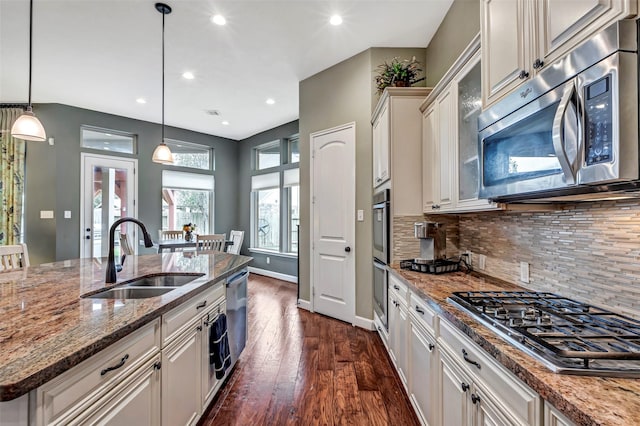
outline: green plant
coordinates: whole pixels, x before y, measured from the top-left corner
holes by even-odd
[[[395,56],[389,64],[386,60],[383,64],[378,65],[375,80],[378,94],[382,93],[386,87],[393,86],[404,86],[408,87],[417,82],[424,80],[424,77],[417,78],[422,71],[419,67],[420,64],[414,56],[411,60],[405,59],[401,61]]]

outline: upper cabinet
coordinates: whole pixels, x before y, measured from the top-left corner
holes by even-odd
[[[482,96],[483,106],[487,107],[511,92],[540,71],[591,35],[617,20],[636,16],[638,11],[638,0],[481,0],[482,67]]]
[[[380,188],[391,188],[391,203],[393,215],[416,215],[422,213],[421,199],[420,195],[422,178],[421,164],[421,117],[419,106],[432,89],[421,87],[398,88],[392,87],[387,87],[381,96],[372,116],[373,170],[373,187],[375,192]]]
[[[477,118],[481,111],[481,81],[480,44],[478,36],[461,56],[421,106],[423,121],[423,213],[459,212],[497,209],[496,205],[478,197],[479,181],[478,132]]]

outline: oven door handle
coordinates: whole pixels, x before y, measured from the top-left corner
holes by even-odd
[[[572,79],[564,88],[562,97],[554,118],[552,129],[552,138],[554,150],[559,162],[567,184],[576,184],[576,176],[575,165],[577,157],[578,143],[578,135],[579,129],[577,115],[577,96],[574,82]],[[566,126],[567,114],[574,125],[573,127]],[[572,143],[576,146],[571,145]]]

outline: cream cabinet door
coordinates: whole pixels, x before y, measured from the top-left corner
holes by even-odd
[[[540,52],[538,57],[543,58],[545,63],[549,63],[557,59],[573,47],[596,32],[619,19],[635,15],[637,11],[637,2],[629,0],[543,0],[538,11],[538,27]]]
[[[140,368],[120,385],[106,395],[94,406],[82,413],[91,415],[87,418],[76,417],[71,424],[96,425],[126,425],[155,426],[159,424],[161,411],[160,404],[160,354]]]
[[[438,171],[438,167],[439,161],[436,155],[437,151],[436,145],[437,139],[437,112],[434,104],[429,107],[424,111],[422,121],[422,148],[423,162],[422,189],[423,213],[429,213],[433,212],[435,204],[435,189],[437,185]]]
[[[439,362],[439,372],[441,379],[441,391],[440,396],[439,411],[442,417],[440,422],[444,426],[466,426],[471,424],[472,416],[472,411],[470,407],[470,399],[467,394],[471,391],[471,380],[457,368],[457,366],[441,351]]]
[[[177,340],[162,351],[162,426],[178,426],[195,424],[199,418],[201,407],[201,356],[202,352],[201,341],[201,324],[197,322],[188,327]]]
[[[410,329],[409,342],[410,348],[409,352],[410,356],[409,362],[410,398],[415,408],[423,423],[429,426],[434,426],[439,424],[437,418],[435,392],[438,385],[438,377],[436,373],[437,366],[436,361],[436,348],[435,343],[431,337],[417,325],[415,324],[416,320],[410,317]]]
[[[452,205],[453,185],[455,176],[455,172],[452,167],[453,162],[455,122],[455,116],[453,96],[448,88],[436,101],[438,112],[438,131],[436,148],[437,152],[436,156],[438,163],[438,185],[435,199],[436,210],[441,210],[446,209]]]
[[[390,140],[389,107],[388,102],[383,107],[373,124],[373,168],[374,172],[373,179],[373,184],[374,188],[380,185],[388,180],[390,176]]]
[[[532,17],[528,10],[531,6],[532,1],[520,0],[481,0],[481,7],[482,81],[483,104],[485,108],[515,89],[532,75],[533,71],[531,48],[531,42],[536,39],[531,37],[532,23]]]
[[[503,415],[499,405],[492,400],[488,393],[484,393],[475,387],[474,388],[471,397],[475,416],[474,425],[479,426],[491,426],[518,425],[517,421],[507,418]],[[505,413],[505,407],[501,407]]]
[[[408,311],[407,306],[403,303],[399,303],[397,307],[398,314],[396,327],[397,335],[397,339],[395,340],[396,348],[396,356],[398,371],[400,377],[406,389],[408,389],[408,365],[409,361],[408,346],[408,329],[409,325],[408,316]]]

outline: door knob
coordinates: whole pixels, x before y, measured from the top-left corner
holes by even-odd
[[[90,240],[91,238],[92,237],[88,235],[84,237],[86,238],[84,239]]]
[[[346,247],[345,248],[345,252],[349,253],[351,250],[352,249],[348,246]]]

